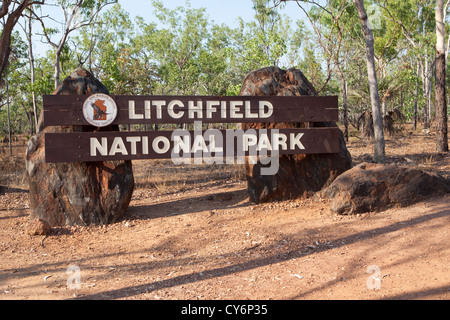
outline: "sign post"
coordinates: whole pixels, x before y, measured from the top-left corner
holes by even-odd
[[[291,96],[287,97],[271,96],[246,96],[230,97],[208,96],[110,96],[102,94],[89,96],[70,95],[44,96],[44,126],[79,125],[91,125],[97,127],[103,127],[114,124],[141,124],[220,123],[329,122],[338,120],[338,99],[334,96]],[[45,135],[46,162],[78,162],[172,158],[173,159],[199,157],[221,159],[225,158],[275,154],[315,154],[339,152],[339,130],[336,126],[327,128],[222,130],[215,129],[190,131],[186,130],[137,132],[92,132],[70,133],[49,133]]]

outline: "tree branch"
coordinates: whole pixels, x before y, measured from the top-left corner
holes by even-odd
[[[6,21],[3,26],[0,39],[0,76],[2,75],[7,66],[9,61],[9,57],[11,50],[11,35],[14,28],[22,14],[24,10],[34,4],[40,4],[44,1],[40,1],[22,0],[21,2],[15,1],[13,6],[11,10],[10,9],[11,0],[2,0],[1,5],[0,14],[0,18],[7,16]],[[0,85],[2,85],[4,81],[0,81]]]

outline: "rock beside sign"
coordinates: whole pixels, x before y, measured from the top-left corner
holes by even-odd
[[[35,220],[30,221],[28,228],[28,234],[32,236],[38,236],[46,235],[44,236],[51,234],[52,230],[52,228],[48,222],[44,220],[37,218],[33,219]]]
[[[339,130],[339,153],[333,154],[312,154],[283,155],[279,157],[279,171],[274,175],[261,175],[261,169],[267,166],[259,161],[253,165],[247,157],[245,167],[248,185],[248,192],[251,200],[256,203],[284,200],[296,198],[306,198],[328,186],[342,173],[351,168],[352,164],[351,157],[347,149],[343,135]],[[243,83],[240,95],[245,96],[251,95],[260,96],[270,95],[285,96],[317,95],[315,89],[300,70],[294,69],[285,70],[275,67],[268,67],[249,73]],[[308,126],[304,123],[251,123],[242,125],[243,129],[253,128],[258,129],[303,128]],[[319,123],[310,123],[310,127],[336,127],[335,122],[321,122]]]
[[[44,137],[45,133],[95,131],[100,130],[90,126],[60,126],[44,127],[42,114],[41,114],[38,133],[30,139],[26,152],[26,164],[29,183],[31,219],[37,218],[47,221],[52,227],[74,225],[100,225],[114,222],[124,216],[129,205],[134,187],[134,180],[131,161],[64,163],[53,164],[45,162]],[[78,69],[68,76],[54,93],[56,95],[66,95],[70,94],[89,95],[96,93],[109,93],[105,86],[88,72],[82,69]],[[117,126],[102,127],[102,131],[119,131]]]
[[[419,169],[405,166],[400,166],[393,164],[376,164],[362,163],[339,176],[323,193],[330,198],[330,209],[335,213],[344,215],[351,214],[355,214],[385,210],[392,207],[403,207],[408,206],[432,196],[442,195],[450,192],[450,180],[444,178],[437,174],[429,173]]]

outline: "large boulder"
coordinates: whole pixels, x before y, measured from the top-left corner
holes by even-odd
[[[330,207],[332,212],[339,214],[355,214],[368,212],[381,211],[393,207],[405,207],[430,197],[445,194],[450,192],[450,180],[433,173],[428,173],[422,170],[405,166],[401,166],[394,164],[384,164],[362,163],[339,176],[323,193],[330,198]]]
[[[267,166],[258,161],[256,164],[252,164],[247,157],[245,166],[249,195],[251,200],[256,203],[271,201],[285,200],[295,198],[306,198],[326,187],[342,173],[351,168],[352,164],[351,157],[347,149],[342,132],[340,132],[340,151],[336,154],[319,154],[311,155],[301,154],[280,156],[278,173],[274,175],[261,175],[261,168]],[[284,96],[317,95],[316,91],[300,70],[290,69],[286,71],[276,67],[268,67],[249,73],[243,83],[240,95],[244,96],[248,95],[261,96],[269,95]],[[243,129],[253,128],[258,129],[305,128],[305,123],[251,123],[242,125]],[[321,122],[319,123],[311,123],[309,127],[336,127],[335,122]]]
[[[39,132],[29,140],[26,152],[26,165],[29,183],[30,208],[32,219],[38,218],[46,221],[52,226],[85,225],[98,225],[112,223],[124,216],[129,205],[134,187],[134,180],[131,161],[98,162],[80,163],[45,163],[44,134],[47,133],[93,131],[99,130],[91,126],[61,126],[43,127],[43,118],[42,113],[38,124]],[[96,93],[109,93],[105,86],[87,71],[83,69],[78,69],[68,76],[54,93],[56,95],[78,94],[89,95]],[[107,131],[118,131],[118,126],[111,126],[101,129]]]

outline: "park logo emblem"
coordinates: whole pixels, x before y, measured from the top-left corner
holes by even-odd
[[[118,109],[116,104],[114,100],[109,96],[105,94],[95,94],[88,97],[85,101],[83,105],[83,114],[86,121],[90,124],[97,127],[104,127],[109,125],[113,123],[117,116]]]

